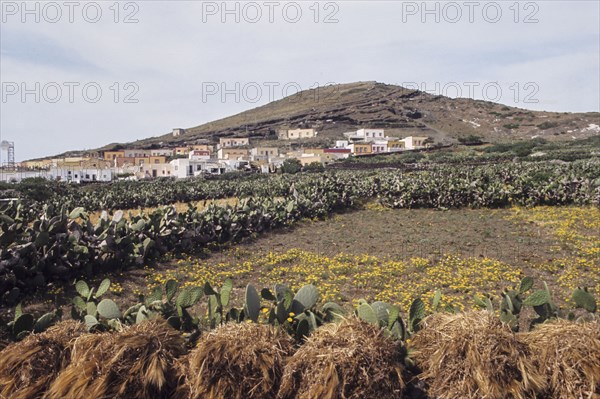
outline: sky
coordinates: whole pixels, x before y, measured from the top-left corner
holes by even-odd
[[[191,127],[250,109],[315,86],[362,81],[378,81],[455,97],[482,99],[533,110],[572,112],[600,111],[600,1],[593,1],[337,1],[145,1],[48,2],[0,1],[0,140],[14,141],[17,161],[61,153],[68,150],[90,149],[114,142],[126,142],[167,133],[175,127]]]

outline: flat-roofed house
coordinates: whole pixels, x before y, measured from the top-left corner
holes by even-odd
[[[174,154],[174,149],[168,148],[161,148],[159,149],[154,149],[150,150],[150,156],[159,156],[172,157]]]
[[[287,140],[304,139],[309,138],[316,137],[318,133],[312,128],[307,129],[286,129],[288,130],[283,129],[278,132],[278,138],[283,140]]]
[[[409,136],[402,139],[406,146],[406,149],[413,149],[424,148],[426,145],[425,141],[429,138],[427,137],[413,136]]]
[[[175,147],[175,155],[180,156],[188,155],[189,153],[189,147]]]
[[[393,139],[395,140],[389,140],[388,143],[388,151],[391,152],[396,152],[401,151],[406,149],[406,144],[404,141],[397,139]]]
[[[219,141],[219,147],[222,148],[229,148],[236,147],[245,146],[249,145],[249,138],[234,138],[228,137],[226,138],[220,138]]]
[[[353,143],[349,145],[349,147],[353,155],[360,155],[371,154],[372,152],[372,144],[370,143]]]
[[[249,160],[249,155],[250,153],[248,149],[240,148],[220,148],[217,153],[218,159],[225,160]]]
[[[388,151],[388,141],[386,140],[374,140],[372,143],[372,153],[383,153]]]
[[[119,151],[105,151],[103,154],[103,156],[104,160],[113,161],[118,158],[122,158],[125,157],[125,152],[121,150]]]
[[[324,150],[324,154],[329,157],[333,159],[338,159],[347,158],[351,155],[351,150],[347,148],[329,148]]]
[[[151,151],[150,150],[136,149],[125,149],[124,152],[124,156],[127,157],[132,157],[139,158],[146,157],[151,155]]]
[[[276,147],[257,147],[250,149],[250,154],[253,161],[268,160],[279,156],[279,149]]]

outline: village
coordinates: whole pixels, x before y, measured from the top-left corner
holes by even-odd
[[[206,175],[217,175],[240,170],[254,170],[264,173],[276,173],[288,159],[297,159],[303,167],[311,164],[326,165],[337,160],[354,156],[365,156],[421,149],[431,145],[427,137],[409,136],[401,139],[396,137],[386,137],[384,129],[361,128],[355,131],[343,133],[343,139],[335,140],[335,145],[325,148],[304,148],[286,151],[274,146],[255,146],[249,137],[230,137],[220,138],[217,144],[197,144],[149,149],[115,149],[108,151],[94,151],[78,156],[27,161],[3,167],[0,176],[0,181],[9,182],[19,182],[24,179],[37,177],[52,180],[76,183],[109,182],[120,179],[137,180],[163,178],[185,178]],[[278,131],[277,136],[278,140],[295,141],[317,137],[318,133],[313,127],[305,129],[283,129]],[[185,134],[185,129],[175,128],[172,133],[173,137],[180,137]]]

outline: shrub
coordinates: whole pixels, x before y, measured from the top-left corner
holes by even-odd
[[[322,163],[318,162],[313,162],[309,164],[308,164],[303,167],[303,170],[307,172],[323,172],[325,169],[324,165]]]
[[[537,125],[538,128],[542,130],[546,130],[552,128],[558,127],[560,125],[556,122],[549,122],[547,121]]]
[[[460,143],[464,145],[478,145],[483,144],[483,141],[481,137],[473,134],[463,137],[458,138],[459,143]]]
[[[298,159],[292,158],[288,159],[286,159],[283,163],[281,167],[281,171],[284,173],[290,174],[294,174],[300,172],[302,169],[302,165],[301,163]]]

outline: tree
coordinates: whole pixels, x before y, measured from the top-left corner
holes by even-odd
[[[300,172],[302,168],[302,166],[301,162],[297,159],[293,158],[289,158],[284,161],[281,167],[282,172],[285,173],[294,174]]]

